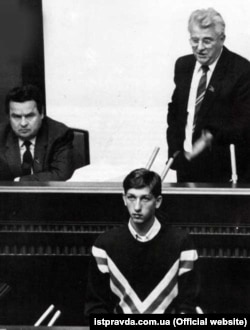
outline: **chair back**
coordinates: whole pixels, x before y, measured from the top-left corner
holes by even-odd
[[[89,136],[89,132],[87,130],[75,128],[72,128],[74,135],[73,147],[74,149],[74,164],[75,169],[85,166],[89,164],[90,164]]]

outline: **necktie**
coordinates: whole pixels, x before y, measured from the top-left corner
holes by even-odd
[[[201,67],[202,71],[202,75],[199,82],[196,97],[195,109],[193,125],[193,129],[195,128],[199,112],[201,105],[205,95],[207,79],[207,72],[209,69],[210,68],[206,65],[202,65]]]
[[[26,147],[26,149],[23,155],[22,169],[23,175],[30,175],[33,163],[33,158],[30,149],[31,142],[30,141],[26,141],[22,144]]]

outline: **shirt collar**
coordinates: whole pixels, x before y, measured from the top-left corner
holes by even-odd
[[[21,149],[23,146],[24,142],[25,141],[19,138],[18,140],[19,146]],[[32,146],[35,146],[36,138],[36,136],[31,139],[28,140],[30,141]]]
[[[139,235],[133,227],[131,223],[131,220],[129,220],[128,227],[130,232],[135,239],[141,242],[146,242],[151,240],[157,235],[161,228],[161,225],[157,218],[156,217],[153,224],[149,230],[146,234],[147,235]]]

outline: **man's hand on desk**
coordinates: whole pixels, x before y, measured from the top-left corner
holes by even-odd
[[[207,148],[212,145],[211,144],[213,139],[213,135],[207,130],[203,130],[200,138],[194,143],[192,152],[191,153],[187,152],[184,153],[186,159],[190,161],[196,157]]]

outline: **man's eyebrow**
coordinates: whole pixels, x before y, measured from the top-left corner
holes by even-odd
[[[26,117],[35,115],[35,113],[33,112],[26,114],[19,114],[13,113],[9,114],[12,116],[21,117]]]
[[[140,198],[150,197],[149,198],[153,196],[150,192],[149,194],[145,194],[140,196],[138,196]],[[137,197],[136,195],[135,195],[131,193],[127,193],[126,196],[133,197]]]
[[[146,194],[141,196],[142,198],[145,197],[150,198],[154,196],[151,194]]]

